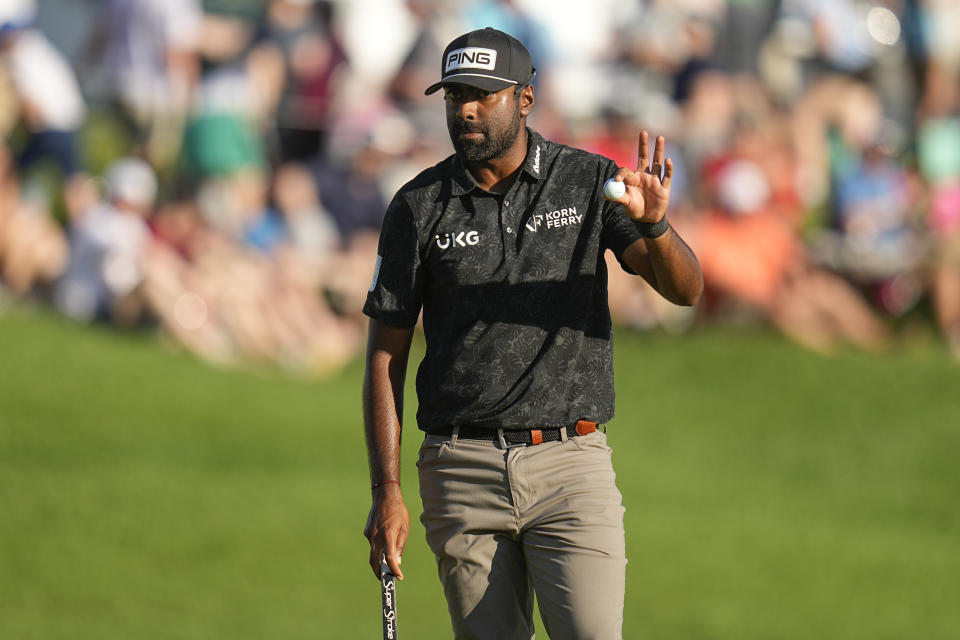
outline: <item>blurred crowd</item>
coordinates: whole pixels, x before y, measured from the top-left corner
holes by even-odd
[[[680,331],[718,318],[772,325],[806,346],[826,353],[843,344],[882,350],[917,321],[934,328],[954,355],[960,359],[960,42],[960,3],[948,0],[461,0],[3,0],[0,4],[0,299],[40,299],[76,321],[157,328],[170,339],[214,363],[267,362],[314,375],[336,371],[362,348],[365,323],[360,311],[374,266],[378,227],[388,201],[404,182],[451,153],[440,96],[422,94],[439,76],[441,51],[450,39],[472,28],[495,26],[526,42],[535,60],[537,105],[529,123],[547,137],[606,155],[621,165],[635,166],[639,129],[665,135],[676,170],[670,218],[700,258],[707,288],[702,304],[686,310],[665,303],[641,281],[611,267],[611,312],[619,325]]]

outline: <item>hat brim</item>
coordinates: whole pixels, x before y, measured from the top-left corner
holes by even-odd
[[[427,88],[424,95],[431,95],[446,85],[451,84],[461,84],[488,91],[500,91],[506,88],[517,85],[517,82],[489,76],[477,74],[452,74]]]

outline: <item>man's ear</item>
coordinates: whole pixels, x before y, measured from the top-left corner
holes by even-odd
[[[535,101],[533,84],[530,84],[523,89],[520,94],[518,99],[520,104],[520,114],[524,117],[528,116],[532,111]]]

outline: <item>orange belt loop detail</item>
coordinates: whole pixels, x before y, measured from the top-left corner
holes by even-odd
[[[598,429],[596,423],[585,420],[578,420],[576,427],[576,433],[581,436],[583,436],[594,432]]]

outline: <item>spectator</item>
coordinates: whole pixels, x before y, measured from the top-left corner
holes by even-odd
[[[378,231],[386,206],[380,185],[381,176],[385,171],[390,157],[375,135],[363,135],[360,141],[355,140],[350,153],[338,161],[332,157],[320,157],[311,166],[317,184],[320,201],[335,222],[341,239],[341,249],[338,259],[338,267],[328,274],[325,285],[335,308],[341,313],[362,321],[361,311],[376,254]]]
[[[919,133],[918,148],[921,171],[931,191],[926,221],[933,240],[931,292],[936,322],[954,357],[960,360],[960,117],[952,115],[944,117],[928,119],[922,123]]]
[[[23,199],[11,155],[4,143],[0,139],[0,287],[4,287],[17,297],[23,297],[35,292],[42,292],[61,274],[66,263],[68,251],[65,237],[61,229],[39,203]]]
[[[346,160],[348,164],[344,166],[327,157],[321,156],[312,165],[322,203],[336,221],[341,237],[348,240],[356,234],[377,232],[386,206],[378,181],[380,173],[384,168],[385,154],[368,140],[357,148],[355,153]]]
[[[161,209],[153,224],[157,240],[146,250],[144,292],[150,308],[165,330],[198,356],[219,363],[275,363],[296,371],[316,375],[330,374],[356,356],[362,335],[359,326],[332,313],[309,285],[293,277],[264,255],[240,246],[205,223],[190,200]]]
[[[185,131],[181,165],[186,179],[196,190],[200,210],[208,224],[235,242],[256,247],[269,253],[275,243],[283,241],[282,223],[268,205],[269,175],[268,154],[258,121],[271,106],[258,101],[264,95],[258,92],[259,86],[247,63],[222,66],[209,74],[202,83],[198,102]]]
[[[133,139],[135,154],[149,158],[153,166],[168,167],[178,154],[183,125],[192,94],[199,77],[199,51],[203,15],[198,0],[105,0],[90,45],[96,52],[101,52],[109,92],[116,107],[115,111]]]
[[[405,4],[415,23],[416,34],[402,62],[388,85],[388,96],[393,103],[410,121],[416,129],[418,136],[429,139],[435,144],[446,144],[447,134],[443,121],[443,103],[423,93],[422,88],[431,84],[437,73],[437,60],[441,59],[444,46],[459,30],[456,21],[431,0],[407,0]]]
[[[718,61],[725,69],[733,73],[755,74],[757,70],[757,54],[769,34],[777,12],[779,0],[727,0],[724,22],[717,52]]]
[[[230,148],[238,146],[265,146],[269,157],[277,157],[275,147],[277,108],[287,81],[284,58],[278,46],[265,39],[256,39],[256,23],[246,14],[237,15],[221,13],[205,17],[203,52],[204,73],[193,103],[187,130],[188,137],[206,126],[229,128],[228,137],[222,141]],[[199,149],[190,147],[188,160],[196,162]],[[211,168],[196,167],[203,171],[215,171]],[[194,141],[189,139],[186,144],[190,146]]]
[[[948,35],[951,26],[960,21],[960,11],[949,2],[924,2],[923,14],[928,26],[924,49],[929,53],[925,63],[925,92],[921,99],[917,139],[917,150],[920,172],[929,190],[929,200],[925,223],[934,244],[931,259],[931,295],[936,323],[954,358],[960,360],[960,83],[956,77],[960,65],[960,47]]]
[[[538,73],[542,74],[550,65],[553,58],[550,43],[545,36],[546,32],[542,24],[529,12],[514,0],[473,0],[462,10],[464,26],[469,29],[492,27],[508,33],[526,44],[533,60],[537,60],[540,66]]]
[[[56,286],[54,301],[62,313],[76,320],[86,322],[101,318],[122,325],[130,325],[140,320],[142,308],[138,290],[143,277],[141,260],[149,235],[146,219],[152,210],[157,189],[157,180],[152,168],[143,161],[135,158],[125,158],[112,163],[105,176],[105,199],[69,223],[70,259],[66,271]]]
[[[803,345],[827,353],[843,342],[850,342],[869,349],[882,348],[888,339],[887,331],[853,288],[840,278],[811,264],[793,224],[799,217],[791,209],[801,202],[796,194],[778,192],[784,183],[769,173],[772,167],[785,166],[781,155],[790,153],[775,120],[769,120],[760,127],[739,127],[730,155],[712,161],[707,179],[715,206],[700,219],[693,246],[699,257],[711,307],[730,301],[770,322]]]
[[[16,156],[19,172],[25,172],[44,160],[50,160],[58,167],[61,177],[67,181],[81,173],[76,136],[86,117],[86,108],[73,70],[64,58],[39,30],[29,27],[36,12],[33,0],[16,0],[0,9],[0,55],[8,69],[16,99],[19,104],[20,118],[27,133],[26,143]]]
[[[340,245],[340,237],[336,223],[320,202],[313,177],[309,170],[302,165],[292,163],[279,167],[275,173],[273,189],[273,197],[277,210],[282,216],[292,247],[297,251],[306,255],[324,255],[336,250]]]
[[[323,148],[329,127],[329,112],[346,60],[345,51],[329,24],[328,5],[314,0],[270,0],[267,15],[266,30],[267,38],[277,46],[283,54],[287,69],[288,83],[278,106],[277,121],[280,160],[303,160],[314,156]]]
[[[875,42],[869,34],[867,22],[856,0],[783,0],[783,12],[793,17],[805,28],[807,38],[814,44],[809,61],[811,73],[821,73],[825,71],[835,71],[847,74],[855,74],[866,71],[873,63],[876,53]]]
[[[343,270],[341,255],[342,242],[335,222],[319,200],[313,175],[306,166],[290,163],[277,168],[273,185],[273,200],[275,209],[282,218],[286,234],[285,242],[277,247],[272,255],[279,268],[305,291],[320,295],[329,302],[343,298],[330,284],[333,273]]]
[[[884,152],[881,138],[883,129],[882,106],[876,91],[864,84],[853,82],[840,85],[831,91],[825,106],[825,132],[832,192],[828,227],[813,238],[814,260],[846,277],[869,292],[876,305],[891,316],[901,316],[916,303],[922,292],[918,271],[922,264],[923,244],[918,234],[909,174],[903,166]]]

